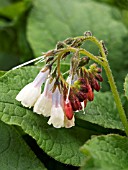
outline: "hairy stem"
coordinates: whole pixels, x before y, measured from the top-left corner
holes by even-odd
[[[113,94],[116,105],[120,116],[120,118],[124,127],[125,131],[128,137],[128,123],[127,118],[125,114],[125,112],[122,105],[119,95],[118,90],[117,92],[117,87],[116,87],[112,73],[108,63],[107,63],[104,65],[103,66],[106,72],[106,74],[108,78],[109,83]]]

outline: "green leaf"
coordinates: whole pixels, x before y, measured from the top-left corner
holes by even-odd
[[[128,1],[126,0],[120,0],[122,1],[116,0],[94,0],[100,3],[103,2],[103,3],[107,3],[111,5],[116,6],[119,8],[124,9],[128,9]]]
[[[1,170],[12,170],[10,169],[16,170],[18,169],[23,170],[27,169],[28,170],[46,170],[46,168],[44,166],[37,158],[31,150],[27,145],[22,138],[17,132],[13,126],[11,126],[7,125],[0,121],[0,166]]]
[[[5,1],[1,0],[0,1],[0,6],[1,8],[6,6],[10,4],[10,0],[3,0]]]
[[[127,76],[126,76],[124,85],[125,95],[127,98],[128,100],[128,73]]]
[[[86,156],[85,163],[85,165],[80,169],[83,170],[122,170],[127,170],[128,168],[128,138],[126,137],[110,134],[112,135],[101,136],[95,137],[90,140],[87,142],[85,144],[81,149]]]
[[[6,72],[7,71],[0,71],[0,77],[4,75]]]
[[[5,6],[1,8],[0,9],[0,15],[1,15],[7,18],[12,19],[16,19],[18,17],[28,9],[30,5],[30,2],[28,1],[20,1],[22,2],[10,3],[10,4]]]
[[[76,117],[83,120],[89,121],[89,122],[97,124],[106,128],[108,128],[124,130],[124,128],[120,119],[119,116],[114,99],[111,93],[109,92],[102,93],[98,92],[99,93],[95,93],[94,101],[90,102],[87,103],[87,107],[85,109],[85,114],[82,114],[83,111],[81,111],[78,113],[76,113]]]
[[[0,79],[0,117],[2,121],[8,124],[13,125],[17,125],[21,127],[25,132],[31,136],[36,140],[38,145],[49,155],[54,158],[54,159],[66,164],[70,164],[76,166],[80,166],[84,158],[83,154],[79,151],[79,147],[88,139],[89,139],[92,134],[96,134],[92,131],[91,131],[78,127],[74,127],[70,129],[56,129],[51,126],[50,127],[47,123],[48,119],[40,115],[35,114],[32,110],[24,108],[20,103],[15,100],[15,98],[18,93],[23,87],[25,85],[33,80],[39,70],[38,68],[34,67],[26,67],[12,71],[11,71],[7,73],[3,76]]]
[[[65,2],[62,0],[56,0],[52,1],[52,0],[47,1],[43,0],[35,0],[33,3],[33,8],[30,13],[28,20],[27,31],[28,39],[35,54],[35,56],[40,56],[41,52],[44,52],[55,47],[55,44],[59,41],[66,39],[68,37],[83,35],[84,32],[89,30],[92,31],[93,35],[100,39],[103,39],[105,42],[109,52],[108,58],[116,81],[119,89],[121,92],[123,88],[122,82],[127,72],[127,67],[128,49],[127,47],[128,31],[121,21],[122,19],[120,10],[117,8],[96,2],[86,0],[82,1],[78,0],[66,0]],[[87,49],[97,55],[98,51],[96,52],[94,46],[89,44],[89,48],[86,44]],[[108,82],[107,84],[106,82],[102,89],[103,90],[108,90],[109,88]],[[105,80],[107,82],[106,77]],[[105,78],[105,73],[104,76]]]
[[[0,41],[2,42],[0,46],[0,69],[3,70],[8,70],[15,66],[20,64],[22,62],[29,61],[27,60],[32,59],[33,55],[32,51],[28,43],[26,36],[26,25],[27,15],[26,11],[21,11],[25,13],[21,13],[23,14],[19,16],[15,15],[16,18],[17,16],[17,22],[13,22],[5,20],[0,20],[1,21],[0,24],[1,28],[0,33]],[[26,10],[28,9],[26,6]],[[8,9],[7,11],[9,12]]]

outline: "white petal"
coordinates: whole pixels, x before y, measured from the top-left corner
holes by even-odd
[[[36,77],[33,82],[35,86],[40,86],[45,82],[47,78],[49,73],[49,69],[44,72],[40,71]]]
[[[49,125],[54,124],[52,125],[56,128],[59,128],[64,127],[64,114],[63,110],[61,106],[55,107],[53,104],[51,111],[51,116],[48,122]]]
[[[16,100],[21,101],[22,105],[26,107],[32,107],[40,95],[41,93],[41,87],[35,87],[33,83],[34,82],[30,83],[23,88],[16,97]]]
[[[42,93],[36,102],[34,106],[34,112],[38,113],[36,114],[41,114],[47,117],[51,115],[52,102],[52,98],[48,97],[43,94]]]
[[[70,120],[69,121],[65,115],[65,117],[64,124],[65,128],[70,128],[74,126],[75,126],[75,119],[73,115],[73,118]]]

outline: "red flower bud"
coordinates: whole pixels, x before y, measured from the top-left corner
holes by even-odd
[[[76,93],[76,95],[78,98],[80,102],[83,102],[86,98],[87,100],[87,94],[83,92],[79,91]]]
[[[102,76],[99,74],[95,74],[95,78],[99,81],[102,82],[103,80]]]
[[[85,93],[89,92],[88,91],[88,89],[87,85],[81,85],[80,87],[80,91],[84,92]]]
[[[93,101],[94,97],[94,94],[90,85],[88,85],[88,94],[87,92],[88,99],[89,101]]]
[[[69,100],[70,100],[73,111],[80,110],[82,110],[82,106],[79,100],[73,92],[71,92],[69,96]]]
[[[100,84],[99,86],[98,81],[94,78],[91,83],[92,88],[93,88],[97,91],[101,90],[100,89]]]
[[[73,115],[73,110],[71,104],[71,102],[70,101],[66,102],[68,101],[64,101],[64,109],[66,117],[70,120],[72,119],[74,114]]]

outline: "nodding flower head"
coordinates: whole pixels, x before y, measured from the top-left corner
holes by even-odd
[[[74,112],[77,112],[85,108],[88,102],[94,100],[94,90],[98,91],[100,90],[100,86],[99,82],[104,81],[101,74],[102,70],[98,65],[94,63],[90,65],[88,56],[84,56],[79,47],[83,44],[85,37],[81,38],[80,36],[75,38],[69,38],[57,44],[55,49],[50,50],[42,55],[44,56],[39,57],[39,62],[45,62],[46,66],[39,73],[34,80],[34,81],[26,85],[19,93],[16,97],[16,100],[20,101],[22,105],[29,108],[33,107],[33,111],[38,114],[42,115],[46,117],[49,117],[48,124],[56,128],[60,128],[62,127],[69,128],[75,125],[75,121]],[[68,57],[70,53],[70,65],[69,70],[62,74],[61,71],[61,62]],[[41,85],[45,82],[44,90],[41,95]],[[90,32],[86,32],[86,36],[91,36]],[[27,64],[32,62],[38,60],[36,59],[27,62]],[[67,80],[65,80],[65,76],[68,74]],[[66,44],[72,48],[67,48]],[[19,66],[27,65],[25,63]],[[84,66],[88,64],[87,68]],[[105,47],[103,43],[101,44]]]
[[[47,117],[50,116],[51,112],[52,102],[52,90],[54,83],[54,79],[50,84],[50,79],[49,77],[46,81],[43,93],[42,93],[36,102],[34,106],[34,110],[33,108],[34,112],[36,112],[37,114],[41,114]]]
[[[40,95],[41,93],[41,85],[45,82],[47,77],[48,77],[49,71],[49,69],[48,69],[44,72],[40,71],[38,75],[36,77],[34,81],[28,84],[20,91],[16,97],[16,100],[21,101],[21,103],[23,106],[31,108],[33,106]]]
[[[64,113],[61,103],[62,103],[61,100],[62,96],[57,86],[56,88],[52,95],[52,105],[51,112],[51,116],[48,121],[49,126],[50,125],[51,125],[52,123],[55,128],[59,128],[64,127]]]

